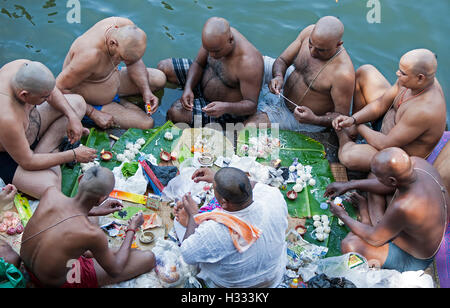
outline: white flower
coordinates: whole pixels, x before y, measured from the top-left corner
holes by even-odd
[[[141,145],[140,146],[144,145],[146,141],[145,140],[144,138],[141,138],[137,140],[136,143],[137,144]]]
[[[134,148],[134,144],[130,143],[127,143],[126,145],[126,149],[131,150]]]
[[[308,183],[310,186],[315,186],[316,184],[316,180],[314,179],[310,179]]]

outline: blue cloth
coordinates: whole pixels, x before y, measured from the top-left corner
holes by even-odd
[[[407,253],[391,242],[389,244],[389,251],[388,256],[382,268],[385,269],[392,269],[400,272],[425,270],[433,262],[434,258],[426,259],[424,260],[416,258]]]

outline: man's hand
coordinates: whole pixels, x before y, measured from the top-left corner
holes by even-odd
[[[334,202],[330,201],[327,201],[327,202],[329,205],[330,210],[333,214],[334,215],[341,219],[345,216],[349,215],[348,214],[345,209],[345,208],[338,205],[335,205]]]
[[[226,103],[222,102],[215,101],[210,103],[204,108],[202,110],[209,116],[215,117],[217,118],[227,113],[226,108]]]
[[[67,127],[67,135],[69,140],[71,144],[73,144],[81,139],[82,135],[83,135],[84,129],[82,125],[80,120],[76,117],[74,117],[69,119]]]
[[[143,94],[143,98],[146,108],[146,112],[148,115],[152,115],[156,112],[159,107],[159,98],[152,93],[150,92],[148,93]],[[148,111],[147,107],[150,107],[150,112]]]
[[[209,183],[213,183],[214,179],[215,173],[212,169],[206,168],[201,168],[197,170],[193,173],[192,180],[196,183],[203,181]]]
[[[87,163],[92,162],[96,157],[97,159],[97,150],[95,149],[89,148],[82,145],[81,144],[78,148],[74,149],[76,157],[76,161],[80,163]]]
[[[129,220],[128,228],[136,230],[141,227],[144,222],[144,219],[143,214],[144,213],[140,212],[136,214]]]
[[[113,116],[109,114],[100,111],[96,109],[94,109],[91,114],[90,117],[95,123],[98,126],[102,129],[107,129],[115,126],[115,124]]]
[[[317,117],[311,109],[305,106],[298,106],[294,111],[294,117],[301,123],[313,123]]]
[[[105,216],[114,213],[123,209],[123,205],[121,201],[116,199],[108,198],[98,206],[93,208],[89,213],[89,216]]]
[[[334,119],[332,123],[333,127],[335,130],[339,131],[343,128],[348,128],[354,125],[355,123],[355,118],[343,115],[340,115]]]
[[[193,216],[197,214],[198,214],[199,209],[198,206],[191,196],[190,194],[186,194],[178,204],[178,211],[180,208],[184,208],[186,212],[189,216]]]
[[[326,191],[325,189],[324,197],[333,198],[334,198],[341,195],[345,193],[350,189],[348,186],[348,182],[334,182],[327,186]]]
[[[269,90],[274,94],[279,95],[283,87],[284,81],[284,80],[281,76],[277,76],[270,81],[269,86]]]
[[[180,100],[182,105],[185,110],[189,111],[193,111],[194,101],[194,94],[192,90],[190,88],[186,87]]]

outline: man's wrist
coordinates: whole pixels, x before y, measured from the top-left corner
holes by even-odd
[[[352,116],[350,117],[354,120],[353,125],[358,125],[357,120],[354,116],[353,114]]]

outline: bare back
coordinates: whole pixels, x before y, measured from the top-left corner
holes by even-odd
[[[4,65],[0,70],[0,79],[2,82],[0,85],[0,104],[2,112],[0,114],[0,130],[5,133],[5,138],[14,138],[16,144],[21,142],[30,145],[35,141],[37,131],[32,129],[35,114],[32,112],[35,107],[27,104],[19,104],[13,93],[10,86],[10,82],[22,65],[29,61],[25,60],[17,60]],[[0,137],[0,152],[5,152],[6,150],[2,143],[6,141]],[[14,131],[16,135],[12,136],[11,131]]]
[[[411,157],[417,176],[417,180],[411,185],[407,191],[395,195],[393,200],[386,211],[386,215],[391,215],[395,212],[400,212],[405,222],[405,226],[403,230],[393,242],[400,248],[417,258],[424,259],[429,258],[435,254],[442,240],[446,227],[446,223],[450,217],[450,213],[448,207],[450,203],[450,199],[447,191],[445,191],[445,202],[443,196],[440,186],[444,185],[437,171],[424,160],[417,157]],[[429,175],[430,174],[438,180],[439,184]],[[444,206],[446,201],[447,209]]]
[[[60,286],[66,282],[66,276],[69,269],[67,266],[68,261],[77,259],[90,248],[89,245],[93,234],[99,233],[99,228],[92,225],[89,221],[86,216],[76,216],[53,227],[45,231],[26,242],[22,244],[20,255],[28,269],[30,269],[43,285]],[[55,188],[49,188],[41,200],[38,208],[26,226],[22,239],[24,241],[53,225],[75,215],[80,215],[81,213],[74,210],[71,199],[65,196]]]
[[[320,60],[312,57],[309,48],[309,39],[314,26],[309,26],[301,36],[304,37],[301,42],[301,47],[294,61],[295,70],[290,75],[284,87],[284,95],[294,102],[301,105],[309,108],[317,115],[323,115],[328,112],[339,111],[332,96],[332,89],[336,81],[344,75],[347,76],[354,75],[354,67],[348,53],[344,50],[327,64],[327,61]],[[292,104],[287,104],[288,108],[293,109]],[[320,72],[324,65],[327,65],[324,69]],[[304,96],[310,86],[309,92]],[[351,99],[346,104],[350,104]],[[352,83],[351,87],[355,86]]]
[[[244,64],[249,62],[256,63],[250,70],[255,79],[262,80],[264,67],[262,55],[244,36],[235,29],[231,28],[232,33],[236,44],[236,49],[231,57],[222,58],[217,60],[208,55],[207,64],[204,70],[201,85],[205,98],[211,102],[215,101],[234,102],[240,102],[246,94],[241,92],[241,76],[249,73],[247,67],[244,68]],[[253,92],[259,93],[260,89],[257,89]]]
[[[428,90],[421,95],[412,98],[411,90],[404,87],[400,87],[392,106],[386,114],[383,120],[382,132],[386,135],[390,134],[407,136],[415,136],[409,142],[401,147],[411,156],[415,156],[424,158],[428,157],[442,136],[446,126],[446,104],[442,89],[436,78],[434,85]]]
[[[67,79],[73,74],[77,75],[76,85],[71,89],[71,93],[81,94],[88,103],[96,105],[104,105],[110,103],[118,92],[120,84],[120,75],[112,61],[111,57],[104,51],[106,40],[106,35],[108,31],[114,31],[116,26],[121,27],[134,24],[129,19],[118,17],[112,17],[102,20],[96,24],[81,36],[74,41],[65,59],[62,73],[57,77],[58,87],[67,83]]]

